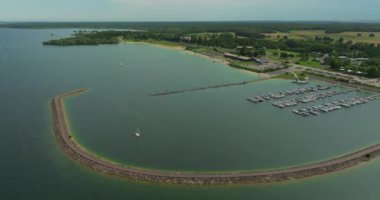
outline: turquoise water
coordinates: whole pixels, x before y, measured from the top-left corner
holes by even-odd
[[[70,34],[72,30],[30,30],[0,29],[0,158],[0,199],[379,199],[380,193],[376,184],[380,179],[380,162],[376,161],[340,173],[300,181],[269,185],[217,187],[195,187],[146,184],[104,176],[88,170],[69,159],[57,146],[51,128],[49,101],[51,97],[82,87],[90,88],[90,92],[68,99],[67,104],[71,123],[76,139],[85,147],[109,159],[134,166],[172,170],[227,171],[275,168],[322,160],[344,154],[380,141],[377,113],[380,107],[380,101],[372,102],[368,105],[307,119],[301,118],[291,113],[291,109],[280,111],[267,103],[256,105],[246,102],[245,97],[266,92],[298,87],[286,81],[273,80],[242,86],[160,97],[150,97],[146,94],[159,90],[177,89],[254,79],[259,79],[254,75],[233,69],[206,59],[173,50],[135,44],[129,45],[86,47],[43,47],[40,42],[52,38],[51,33],[58,37]],[[133,134],[137,126],[143,133],[142,138],[135,138]]]

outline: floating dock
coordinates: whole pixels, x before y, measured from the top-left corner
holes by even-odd
[[[356,89],[352,89],[354,90],[340,91],[341,92],[335,91],[331,91],[323,93],[315,94],[293,99],[286,100],[273,102],[272,105],[276,107],[283,108],[285,108],[295,106],[302,103],[303,104],[309,103],[324,99],[333,97],[335,96],[347,94],[351,92],[356,91]]]
[[[318,85],[314,87],[307,87],[299,88],[292,90],[287,90],[271,93],[255,96],[247,98],[247,100],[254,103],[258,103],[271,100],[280,99],[284,98],[288,96],[297,95],[315,92],[328,90],[332,88],[337,86],[338,85],[328,86],[324,86]]]
[[[329,103],[322,104],[304,108],[300,109],[296,109],[292,111],[293,113],[304,117],[315,116],[323,113],[327,113],[335,111],[342,109],[347,109],[360,105],[366,104],[370,101],[376,100],[379,95],[373,95],[375,96],[358,97],[354,97],[343,99]]]

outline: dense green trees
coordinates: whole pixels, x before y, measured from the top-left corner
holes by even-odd
[[[280,55],[281,58],[285,58],[285,59],[289,57],[289,54],[286,52],[281,52]]]
[[[266,50],[262,48],[257,50],[256,49],[253,53],[253,56],[258,57],[262,56],[266,56]]]
[[[190,32],[184,32],[191,30],[183,29],[174,30],[162,28],[148,31],[78,31],[73,33],[72,37],[49,41],[42,44],[47,45],[88,45],[111,44],[116,44],[123,40],[142,41],[155,40],[160,41],[180,42],[187,46],[206,46],[214,48],[220,48],[229,49],[235,51],[238,46],[241,46],[237,53],[246,56],[262,56],[266,55],[265,49],[277,49],[282,50],[279,56],[282,58],[294,57],[294,55],[286,53],[287,51],[298,52],[301,61],[309,61],[309,55],[316,55],[327,54],[331,55],[324,61],[333,69],[338,69],[349,66],[352,67],[349,59],[340,59],[339,56],[345,56],[353,58],[370,58],[372,59],[364,63],[357,69],[372,77],[378,77],[377,72],[380,68],[380,45],[364,43],[354,43],[351,41],[346,41],[342,38],[335,40],[330,37],[316,37],[313,39],[297,40],[293,39],[287,39],[271,40],[265,37],[265,35],[255,32],[237,29],[237,30],[232,29],[227,32],[213,32],[203,28],[202,32],[194,33],[195,29]]]
[[[373,78],[380,77],[380,71],[379,67],[371,66],[373,67],[370,67],[367,73],[368,73],[368,76]]]
[[[304,52],[299,55],[301,61],[308,61],[310,57],[309,53],[308,52]]]
[[[92,29],[131,29],[140,30],[157,31],[171,33],[175,32],[180,33],[215,32],[236,32],[243,36],[243,35],[248,34],[263,33],[286,32],[294,30],[326,30],[326,33],[338,33],[347,31],[368,32],[380,32],[380,28],[379,23],[356,23],[334,22],[253,22],[60,22],[62,23],[54,22],[25,22],[19,23],[8,23],[0,24],[0,27],[15,28],[59,28]]]
[[[78,37],[72,37],[70,38],[66,38],[57,40],[53,40],[45,42],[42,43],[45,45],[54,45],[63,46],[82,45],[92,45],[111,44],[116,44],[120,41],[116,38],[96,38]]]
[[[333,69],[340,69],[338,68],[342,67],[343,63],[339,58],[332,56],[328,57],[325,61],[325,63],[326,63]]]
[[[291,39],[274,41],[266,39],[263,35],[255,33],[248,33],[244,32],[234,33],[229,32],[223,33],[199,34],[185,34],[178,32],[170,32],[164,31],[112,31],[90,32],[80,32],[74,33],[73,37],[59,40],[54,40],[43,43],[46,45],[86,45],[109,44],[116,44],[121,39],[140,41],[149,40],[162,40],[174,42],[181,42],[205,46],[216,47],[220,47],[229,49],[233,49],[239,46],[251,46],[260,51],[256,53],[262,55],[266,54],[261,49],[265,48],[272,49],[278,49],[308,54],[314,52],[318,52],[326,54],[347,55],[355,57],[367,57],[371,58],[376,57],[380,57],[380,47],[374,45],[363,43],[359,43],[345,42],[341,39],[336,41],[329,37],[317,37],[313,40],[297,40]],[[250,55],[244,48],[244,52],[241,52],[242,55]],[[185,36],[191,39],[181,39]]]
[[[55,40],[48,41],[43,43],[45,45],[58,45],[62,46],[71,45],[88,45],[111,44],[116,44],[120,42],[120,40],[124,39],[140,41],[149,40],[149,39],[171,41],[176,42],[180,41],[180,35],[172,33],[151,32],[139,31],[140,32],[128,31],[94,31],[90,32],[82,31],[78,31],[73,34],[72,37]]]
[[[250,50],[245,46],[241,48],[239,52],[240,55],[247,56],[252,56],[252,51]]]

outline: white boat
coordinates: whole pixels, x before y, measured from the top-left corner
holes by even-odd
[[[142,136],[141,135],[139,128],[138,127],[136,133],[135,131],[135,136],[138,137]]]

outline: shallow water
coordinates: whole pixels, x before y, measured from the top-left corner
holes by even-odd
[[[380,178],[377,172],[380,167],[380,162],[376,161],[340,173],[294,182],[269,185],[218,187],[196,187],[144,184],[104,176],[88,170],[72,161],[58,148],[52,133],[49,102],[50,98],[68,91],[83,87],[91,89],[88,93],[68,99],[67,104],[70,122],[76,139],[88,149],[112,160],[141,167],[169,170],[230,171],[276,168],[320,161],[380,142],[377,114],[380,109],[380,101],[374,101],[366,105],[305,119],[291,113],[292,109],[280,110],[266,103],[256,105],[245,101],[246,97],[267,92],[299,87],[287,81],[273,80],[240,86],[160,97],[148,97],[148,93],[161,90],[187,88],[256,79],[260,77],[215,63],[210,60],[173,50],[136,44],[89,47],[42,47],[41,41],[70,34],[72,30],[30,30],[0,29],[0,131],[0,177],[0,199],[7,199],[280,199],[377,199],[380,195],[376,185]],[[137,139],[133,134],[138,126],[144,135]]]

